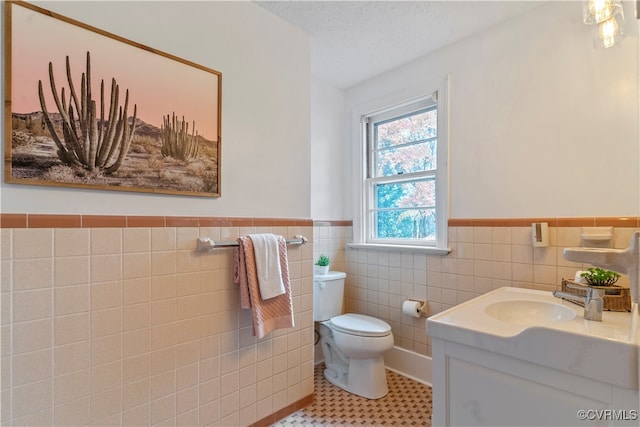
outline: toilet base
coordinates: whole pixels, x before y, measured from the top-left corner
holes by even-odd
[[[388,392],[388,387],[386,377],[386,371],[384,367],[384,360],[382,356],[369,359],[349,359],[349,365],[348,372],[346,372],[329,367],[324,371],[324,375],[327,380],[333,384],[349,392],[368,399],[378,399],[384,397]]]

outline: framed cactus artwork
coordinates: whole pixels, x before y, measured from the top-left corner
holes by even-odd
[[[73,187],[211,197],[220,197],[221,100],[222,74],[217,71],[137,43],[25,2],[8,0],[5,4],[5,181],[9,183]]]

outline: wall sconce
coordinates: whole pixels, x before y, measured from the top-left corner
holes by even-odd
[[[585,23],[591,25],[594,48],[609,48],[620,42],[625,37],[624,26],[624,17],[622,4],[621,0],[585,0],[583,4],[583,19]]]

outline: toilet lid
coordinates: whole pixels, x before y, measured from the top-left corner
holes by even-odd
[[[348,334],[362,336],[377,337],[389,335],[391,331],[391,327],[385,322],[379,319],[370,316],[358,314],[345,314],[331,318],[330,322],[333,329]]]

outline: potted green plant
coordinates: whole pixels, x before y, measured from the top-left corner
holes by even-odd
[[[315,266],[316,274],[321,275],[325,275],[328,273],[329,269],[330,259],[326,256],[321,254],[315,264]]]
[[[617,282],[621,275],[616,272],[595,267],[597,268],[588,268],[586,272],[581,273],[580,276],[586,280],[589,285],[596,286],[610,286]]]

